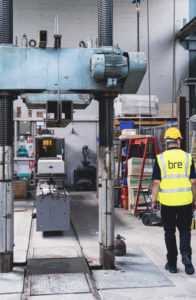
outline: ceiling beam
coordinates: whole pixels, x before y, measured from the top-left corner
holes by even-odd
[[[195,32],[196,32],[196,17],[195,17],[188,23],[176,34],[175,39],[183,40]]]

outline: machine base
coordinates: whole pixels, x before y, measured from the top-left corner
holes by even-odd
[[[111,269],[115,269],[115,262],[114,247],[102,247],[104,246],[100,244],[100,246],[99,251],[100,249],[99,255],[100,253],[99,258],[99,260],[101,265],[103,269],[107,270]]]
[[[4,253],[0,253],[0,273],[7,273],[12,271],[13,267],[13,252],[6,252]]]

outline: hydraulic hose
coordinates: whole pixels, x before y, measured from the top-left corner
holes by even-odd
[[[9,44],[13,44],[13,0],[0,0],[0,44],[4,43]]]
[[[0,146],[12,146],[13,144],[13,104],[12,97],[8,96],[0,96]]]
[[[104,98],[99,100],[99,125],[100,141],[100,146],[111,147],[113,146],[113,101],[113,97],[104,97]]]

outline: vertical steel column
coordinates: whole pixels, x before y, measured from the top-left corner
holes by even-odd
[[[103,269],[110,269],[114,268],[115,257],[114,254],[114,167],[113,144],[113,96],[105,96],[96,98],[99,102],[99,152],[99,232],[100,254],[100,263]],[[113,46],[113,0],[98,0],[98,46]]]
[[[196,76],[196,51],[192,49],[189,49],[189,77],[195,78]],[[190,108],[190,116],[194,115],[196,112],[196,87],[194,86],[189,86],[189,90]],[[196,15],[196,1],[194,0],[189,0],[189,20],[193,19]],[[196,40],[196,33],[193,33],[191,36],[191,40]]]
[[[13,110],[13,104],[12,97],[8,95],[0,95],[0,273],[8,272],[12,271],[13,265],[13,252],[14,238],[13,201],[13,186],[12,182],[13,170]]]
[[[183,138],[181,142],[181,149],[185,151],[186,151],[186,134],[187,136],[186,129],[186,97],[181,97],[183,96],[179,97],[178,98],[178,103],[177,101],[178,107],[178,127],[181,133]]]
[[[14,213],[13,204],[13,185],[12,181],[13,171],[13,100],[13,96],[12,96],[5,92],[5,93],[0,94],[0,273],[8,272],[12,271],[13,265],[13,257],[14,235],[14,222],[13,217]],[[13,0],[0,0],[0,44],[10,44],[10,48],[13,43]]]
[[[100,256],[100,263],[103,269],[112,269],[115,267],[114,262],[115,262],[114,249],[114,166],[113,143],[113,97],[109,96],[102,97],[104,98],[99,100],[99,107],[100,141],[99,172],[100,172],[99,177],[99,230]]]

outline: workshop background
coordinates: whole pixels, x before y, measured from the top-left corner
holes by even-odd
[[[147,1],[141,1],[139,33],[140,50],[148,54],[149,47],[150,62],[148,66],[150,70],[148,69],[139,89],[138,94],[143,95],[149,95],[149,75],[150,77],[150,94],[157,96],[159,103],[168,103],[173,101],[180,95],[187,97],[187,104],[189,100],[189,91],[187,87],[183,86],[182,79],[189,76],[189,53],[176,40],[175,51],[174,50],[174,35],[182,28],[185,21],[189,22],[189,0],[179,0],[175,2],[175,10],[174,7],[174,1],[168,0],[161,1],[153,0],[149,2],[149,41],[148,38],[147,22],[148,20]],[[62,47],[78,47],[80,42],[83,41],[87,44],[89,38],[93,40],[94,47],[96,46],[97,34],[97,0],[59,0],[55,1],[51,0],[46,1],[34,0],[14,0],[14,40],[20,47],[23,34],[27,35],[28,41],[33,38],[37,41],[40,30],[47,30],[48,36],[47,47],[53,47],[54,42],[55,22],[55,18],[58,14],[59,32],[62,35]],[[82,146],[87,145],[91,154],[91,165],[96,166],[98,127],[98,102],[93,102],[84,110],[74,110],[73,118],[73,122],[64,129],[55,129],[55,136],[60,137],[65,139],[65,162],[68,181],[71,186],[74,182],[74,170],[80,166],[83,158],[82,153]],[[135,5],[129,0],[114,0],[113,4],[114,14],[114,25],[113,29],[114,39],[114,45],[118,44],[120,48],[129,51],[137,51],[137,16]],[[190,106],[187,105],[187,112]]]
[[[152,176],[156,155],[167,148],[164,137],[167,128],[177,127],[182,134],[181,149],[190,152],[196,165],[196,0],[21,0],[0,0],[0,215],[0,300],[48,299],[81,300],[95,300],[195,299],[196,275],[188,257],[185,268],[179,252],[177,270],[172,270],[168,265],[160,210],[153,210],[152,187]],[[191,231],[192,263],[196,267],[196,213],[193,208]],[[187,190],[190,196],[190,186],[183,171],[174,181],[187,182],[181,191]],[[180,189],[165,189],[169,194]],[[180,164],[188,166],[184,159]],[[176,164],[176,156],[171,163]]]

